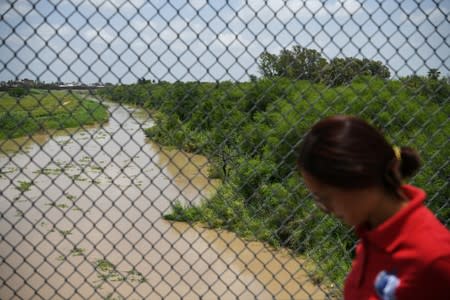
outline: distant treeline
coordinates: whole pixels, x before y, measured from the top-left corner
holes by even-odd
[[[7,91],[13,88],[33,89],[50,90],[67,90],[74,89],[72,90],[89,89],[94,89],[106,86],[112,86],[112,83],[100,84],[102,83],[90,84],[79,83],[73,84],[68,84],[61,82],[52,82],[48,83],[36,80],[22,79],[24,80],[15,80],[17,81],[12,80],[4,81],[0,82],[0,91]]]
[[[263,77],[269,78],[280,77],[284,77],[296,80],[308,80],[317,83],[323,83],[329,86],[337,86],[347,84],[359,76],[372,76],[383,79],[388,79],[391,75],[388,67],[381,62],[364,58],[347,57],[345,58],[336,57],[328,61],[321,53],[315,50],[302,47],[297,45],[291,49],[282,49],[278,55],[270,53],[266,51],[262,53],[259,59],[259,70]],[[449,77],[443,79],[438,69],[430,69],[425,79],[446,81],[449,84]],[[424,76],[411,75],[403,78],[405,80],[410,80],[423,85]]]
[[[324,83],[330,86],[335,86],[349,83],[358,76],[364,75],[368,75],[386,79],[390,77],[390,72],[388,68],[380,62],[364,58],[360,59],[352,57],[344,58],[335,57],[329,61],[323,57],[321,53],[313,49],[309,49],[298,46],[294,46],[292,50],[284,49],[277,55],[266,52],[262,53],[259,60],[259,66],[261,74],[265,77],[271,78],[276,77],[285,77],[297,80],[306,80]]]

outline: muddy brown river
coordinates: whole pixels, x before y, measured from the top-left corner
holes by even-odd
[[[326,299],[321,289],[313,285],[304,271],[304,261],[290,256],[285,250],[274,250],[262,243],[245,241],[230,232],[207,229],[183,223],[165,221],[162,216],[170,210],[170,204],[176,200],[193,203],[211,195],[220,182],[207,178],[208,161],[205,157],[174,150],[168,150],[146,140],[142,128],[153,126],[149,114],[142,109],[105,102],[109,106],[110,121],[102,125],[54,132],[50,135],[42,134],[0,142],[0,236],[0,299],[200,299],[312,299]]]

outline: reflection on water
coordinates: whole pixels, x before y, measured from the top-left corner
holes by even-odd
[[[257,298],[261,299],[290,298],[303,299],[314,292],[319,300],[325,295],[312,285],[302,270],[302,261],[293,258],[281,251],[274,251],[257,242],[246,242],[229,233],[165,221],[162,216],[170,210],[170,203],[177,200],[194,203],[214,192],[219,182],[207,178],[208,161],[205,157],[174,150],[165,150],[155,143],[147,142],[142,129],[153,125],[149,115],[145,110],[108,103],[112,118],[108,123],[98,126],[56,131],[50,135],[38,134],[32,137],[0,142],[0,211],[2,215],[0,222],[0,251],[2,259],[0,266],[0,299],[14,298],[75,299],[97,298],[156,299],[198,299],[200,294],[205,298]]]

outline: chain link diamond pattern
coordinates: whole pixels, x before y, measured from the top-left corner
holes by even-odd
[[[340,299],[343,280],[353,256],[355,240],[352,230],[318,211],[297,174],[292,160],[302,135],[315,120],[334,113],[361,114],[389,133],[393,143],[411,145],[423,151],[423,173],[411,181],[428,188],[428,205],[448,227],[450,216],[448,179],[449,87],[449,4],[444,1],[259,1],[207,1],[81,0],[65,1],[43,0],[9,0],[0,2],[0,230],[0,299]],[[320,66],[310,72],[298,66],[299,53],[306,55],[305,64]]]

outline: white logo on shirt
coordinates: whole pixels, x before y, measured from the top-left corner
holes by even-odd
[[[394,300],[396,299],[395,294],[396,290],[400,283],[400,279],[392,273],[389,273],[383,270],[383,271],[379,272],[376,278],[374,283],[374,287],[377,293],[381,300]]]

